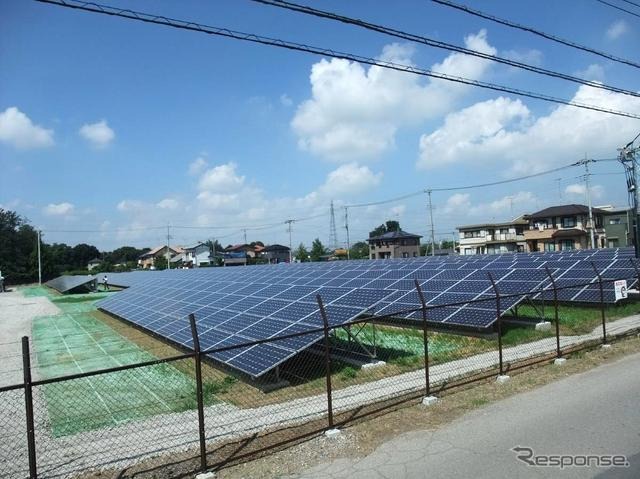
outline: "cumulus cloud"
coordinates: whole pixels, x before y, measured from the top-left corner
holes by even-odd
[[[543,63],[543,53],[539,50],[535,49],[523,50],[515,50],[513,49],[502,52],[502,56],[508,59],[523,63],[526,63],[531,65],[538,66]]]
[[[603,82],[605,75],[605,71],[603,66],[599,64],[591,64],[583,70],[575,71],[575,76],[582,78],[586,80]]]
[[[637,123],[626,118],[563,105],[557,107],[547,115],[534,118],[531,112],[521,101],[501,97],[493,100],[484,101],[448,115],[441,127],[431,133],[422,135],[419,144],[419,158],[417,164],[418,168],[430,168],[457,163],[466,163],[484,167],[494,164],[513,174],[530,173],[569,163],[586,152],[593,156],[610,155],[623,143],[637,134]],[[577,102],[640,114],[640,99],[582,85],[571,100]]]
[[[293,100],[286,94],[282,94],[280,97],[280,102],[283,106],[288,107],[292,106],[293,104]]]
[[[170,198],[166,198],[158,202],[156,206],[162,209],[175,210],[179,207],[179,203],[176,199]]]
[[[204,157],[200,156],[189,164],[188,170],[188,174],[192,176],[198,175],[204,171],[207,168],[208,164]]]
[[[47,216],[65,216],[73,213],[75,208],[73,204],[66,202],[55,204],[53,203],[49,204],[43,208],[43,214]]]
[[[587,190],[586,185],[582,183],[576,183],[568,185],[565,189],[565,193],[570,196],[578,197],[582,199],[586,198]],[[592,199],[601,199],[604,195],[604,188],[600,185],[591,185],[590,191]]]
[[[528,191],[522,191],[499,198],[492,201],[484,202],[478,202],[474,201],[469,193],[457,193],[450,196],[445,203],[443,210],[445,214],[463,217],[481,217],[486,219],[490,218],[509,219],[529,211],[535,207],[537,199],[533,193]]]
[[[224,193],[236,191],[244,185],[245,177],[237,174],[236,171],[237,165],[231,162],[222,165],[218,165],[205,171],[199,181],[198,185],[200,190],[216,193]]]
[[[329,173],[325,182],[320,188],[320,192],[327,196],[351,195],[361,193],[379,185],[382,178],[382,173],[374,173],[366,166],[360,166],[356,163],[350,163],[341,166]]]
[[[44,128],[33,123],[30,118],[16,107],[10,107],[0,113],[0,142],[9,144],[18,149],[32,149],[48,147],[54,145],[53,130]]]
[[[79,130],[79,134],[93,146],[97,148],[103,148],[110,144],[115,139],[115,133],[108,125],[107,120],[102,120],[92,124],[84,124]]]
[[[609,26],[606,32],[607,39],[612,40],[616,40],[628,32],[629,28],[627,24],[624,20],[617,20]]]
[[[299,105],[291,125],[298,138],[298,144],[301,149],[330,160],[350,162],[356,159],[374,158],[393,147],[398,128],[442,115],[468,90],[470,86],[435,79],[425,80],[421,77],[374,66],[366,68],[357,63],[340,59],[322,60],[312,66],[310,78],[312,97]],[[454,53],[430,68],[434,71],[477,79],[482,77],[490,67],[490,62],[475,57]],[[405,44],[392,44],[384,47],[380,60],[412,66],[413,47]],[[466,47],[494,55],[497,51],[487,43],[485,30],[465,38]]]

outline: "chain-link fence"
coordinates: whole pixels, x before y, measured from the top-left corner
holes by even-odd
[[[349,323],[335,324],[318,296],[318,327],[254,341],[201,351],[196,316],[191,315],[184,329],[191,334],[192,351],[175,350],[133,328],[117,335],[95,328],[90,336],[93,349],[87,349],[88,338],[62,331],[56,341],[42,341],[33,353],[27,338],[22,338],[23,383],[0,388],[0,477],[71,477],[95,470],[121,470],[132,467],[147,471],[171,463],[172,470],[186,473],[238,463],[403,402],[435,394],[449,388],[500,375],[531,364],[561,357],[571,351],[611,341],[640,328],[639,304],[630,300],[614,303],[610,296],[620,284],[610,277],[587,283],[556,281],[550,273],[551,287],[542,290],[502,294],[499,282],[493,282],[493,291],[472,301],[430,305],[416,280],[413,309],[392,311],[385,315],[370,315]],[[224,364],[249,347],[268,357],[289,348],[297,340],[303,350],[260,378],[240,374]],[[493,328],[449,328],[439,319],[464,309],[472,320],[474,311],[494,311]],[[587,292],[587,300],[579,305],[569,300]],[[73,374],[60,374],[65,363],[76,368]]]

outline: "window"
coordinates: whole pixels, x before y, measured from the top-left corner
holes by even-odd
[[[467,231],[464,233],[464,237],[467,238],[478,238],[482,235],[480,235],[480,230],[475,230],[477,231]]]
[[[562,220],[562,227],[565,228],[572,228],[576,226],[576,218],[577,217],[574,216],[570,217],[563,217]]]
[[[507,228],[501,228],[500,230],[500,234],[507,234],[509,233],[509,229]]]
[[[617,239],[609,239],[608,242],[608,247],[611,248],[615,248],[619,247],[619,240]]]
[[[403,252],[402,255],[403,258],[407,258],[409,257],[409,253],[405,252]]]
[[[523,227],[516,227],[515,229],[516,235],[522,235],[524,234],[524,230]]]
[[[544,245],[544,250],[547,251],[555,251],[556,249],[555,247],[555,243],[551,242],[545,242]]]
[[[617,225],[621,224],[621,218],[612,218],[609,220],[609,224],[612,225]]]
[[[575,249],[575,241],[570,239],[566,239],[561,241],[561,249],[564,250],[571,250]]]

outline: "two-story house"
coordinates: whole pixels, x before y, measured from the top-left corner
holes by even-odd
[[[590,234],[592,226],[589,222],[589,209],[586,205],[571,204],[550,207],[526,216],[529,222],[529,227],[524,233],[528,251],[534,252],[541,251],[555,251],[590,248],[591,244]],[[606,233],[603,226],[605,211],[598,208],[592,208],[594,234],[595,240],[594,247],[599,248],[606,247]]]
[[[263,247],[259,255],[270,263],[282,263],[290,261],[290,249],[285,246],[277,244],[274,244]]]
[[[476,224],[456,227],[459,232],[459,250],[461,255],[490,254],[496,254],[524,252],[526,248],[526,244],[524,236],[524,231],[528,228],[529,222],[521,216],[509,222]]]
[[[610,248],[634,246],[634,217],[632,208],[628,207],[624,208],[615,208],[612,206],[603,206],[599,208],[604,210],[603,226],[606,233],[606,246]]]
[[[138,257],[138,267],[145,269],[153,269],[155,259],[159,257],[165,258],[167,254],[167,246],[163,245],[154,248]],[[173,247],[169,247],[169,254],[170,258],[172,258],[183,253],[183,249],[177,245]]]
[[[400,230],[388,232],[378,236],[368,238],[370,253],[370,259],[407,258],[420,256],[420,239],[422,236],[409,233]]]

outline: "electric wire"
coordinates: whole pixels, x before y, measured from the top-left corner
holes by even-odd
[[[433,47],[480,58],[551,77],[631,96],[640,97],[640,93],[594,81],[592,81],[507,58],[489,54],[480,51],[467,48],[377,24],[306,6],[283,0],[250,0],[256,3],[275,7],[344,23],[398,38]]]
[[[595,0],[599,3],[606,5],[610,7],[626,13],[636,17],[640,18],[640,14],[629,10],[619,6],[611,3],[604,0]]]
[[[36,1],[89,12],[124,18],[154,24],[219,36],[291,50],[309,53],[317,55],[347,60],[406,73],[412,73],[418,75],[476,87],[573,107],[635,119],[640,119],[640,114],[610,109],[590,104],[586,104],[541,93],[533,92],[503,85],[442,73],[409,65],[395,63],[355,54],[318,47],[262,36],[256,34],[234,31],[229,29],[209,26],[188,21],[167,18],[163,16],[144,13],[76,0],[36,0]]]
[[[636,68],[640,68],[640,63],[619,57],[613,55],[587,46],[582,45],[572,41],[552,34],[546,33],[540,30],[505,19],[474,9],[462,4],[458,4],[448,0],[431,0],[432,2],[461,11],[468,14],[472,15],[512,28],[528,32],[554,42],[608,59],[620,63]]]

